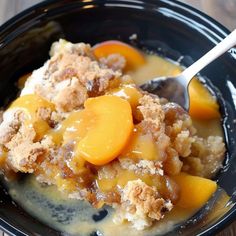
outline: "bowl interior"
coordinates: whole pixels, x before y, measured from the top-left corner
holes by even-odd
[[[19,76],[41,66],[47,58],[51,43],[61,38],[74,42],[86,42],[92,44],[111,39],[116,39],[131,43],[138,47],[152,50],[165,57],[177,60],[180,56],[184,56],[182,63],[186,65],[197,59],[228,34],[228,31],[213,20],[194,9],[183,4],[172,0],[148,0],[144,1],[112,0],[105,1],[99,0],[83,1],[75,0],[48,1],[26,11],[4,25],[0,29],[0,96],[1,106],[8,104],[17,94],[15,83]],[[218,183],[230,196],[233,204],[235,200],[235,184],[233,180],[236,176],[236,153],[235,142],[236,138],[235,127],[236,66],[234,51],[232,50],[214,62],[200,73],[210,79],[210,87],[219,95],[222,113],[224,117],[223,122],[228,151],[224,167],[217,176]],[[12,234],[23,235],[46,235],[50,236],[61,235],[61,233],[40,222],[29,215],[13,202],[2,186],[0,186],[0,226]],[[196,221],[191,221],[173,231],[170,235],[176,235],[180,233],[184,235],[194,234],[210,234],[232,220],[235,214],[235,207],[210,219],[206,219],[204,214],[195,216]],[[131,42],[130,35],[137,34],[137,40]]]

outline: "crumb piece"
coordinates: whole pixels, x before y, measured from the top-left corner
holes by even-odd
[[[192,151],[189,157],[183,159],[184,163],[183,170],[187,171],[191,174],[204,177],[207,178],[212,178],[222,166],[222,162],[224,158],[225,151],[226,151],[224,142],[223,141],[222,137],[216,136],[210,136],[206,139],[200,138],[196,136],[194,137],[194,141],[192,144]]]
[[[68,194],[68,198],[80,200],[82,200],[86,199],[86,197],[88,194],[88,190],[86,189],[79,189],[81,190]]]
[[[37,117],[47,122],[49,122],[51,117],[52,110],[49,108],[42,107],[38,109],[36,115]]]
[[[134,181],[129,181],[123,190],[121,195],[122,205],[117,216],[113,219],[115,223],[120,223],[124,220],[128,220],[132,223],[134,228],[138,230],[142,230],[150,226],[154,220],[161,220],[164,216],[164,212],[172,210],[173,205],[168,199],[167,201],[160,197],[155,187],[150,187],[140,180],[136,180]]]
[[[125,74],[120,77],[122,78],[120,78],[123,84],[127,84],[136,86],[136,85],[134,81],[130,75],[126,74]]]
[[[204,166],[201,161],[202,160],[197,157],[190,156],[185,158],[184,158],[182,170],[184,172],[191,173],[189,174],[205,177],[203,173],[204,173]]]
[[[175,149],[179,154],[179,156],[184,157],[186,157],[190,155],[191,151],[191,147],[193,142],[194,142],[194,138],[192,137],[190,137],[190,133],[187,129],[186,131],[181,131],[177,136],[174,141],[173,146],[174,144]]]
[[[38,142],[33,142],[34,139],[36,134],[33,128],[28,126],[22,125],[11,141],[4,145],[9,149],[8,157],[7,162],[12,166],[15,171],[20,171],[26,173],[30,173],[34,172],[34,171],[37,166],[37,160],[45,154],[46,152],[45,148],[43,148],[42,144]]]
[[[120,166],[118,162],[119,161],[114,161],[110,163],[100,167],[98,170],[97,175],[98,173],[98,178],[101,179],[111,179],[116,177],[118,172],[120,168]]]
[[[56,111],[56,113],[54,110],[51,114],[51,115],[50,119],[53,124],[54,127],[59,123],[63,121],[67,116],[67,114],[63,112]]]
[[[20,171],[26,173],[30,173],[34,172],[34,171],[37,166],[37,161],[39,161],[47,151],[49,147],[45,139],[42,143],[38,142],[34,142],[36,135],[34,128],[30,126],[25,124],[24,122],[26,115],[21,109],[9,109],[4,114],[4,120],[0,126],[1,133],[0,140],[1,145],[3,145],[9,150],[8,152],[7,163],[11,166],[14,171]],[[43,119],[49,119],[50,115],[50,111],[46,109],[38,109],[37,114]]]
[[[183,163],[179,158],[179,156],[176,150],[170,147],[168,147],[167,150],[167,157],[164,163],[163,162],[165,173],[166,173],[170,175],[176,175],[180,173],[183,165]]]
[[[121,168],[133,171],[138,174],[142,174],[159,175],[163,176],[162,163],[158,161],[143,160],[140,160],[136,163],[134,160],[127,158],[119,158],[119,163],[120,161]]]
[[[59,41],[54,42],[51,47],[49,55],[52,57],[56,54],[61,53],[67,53],[74,54],[82,56],[87,56],[91,58],[93,58],[93,55],[91,51],[91,46],[88,44],[82,43],[78,43],[74,44],[63,39],[59,39]]]
[[[164,103],[162,107],[165,114],[165,124],[167,125],[171,125],[176,122],[176,121],[181,119],[181,120],[185,118],[185,114],[187,117],[188,115],[184,109],[182,107],[175,103],[167,102],[169,101],[163,101],[162,99],[162,103]]]
[[[143,125],[143,130],[150,132],[155,138],[158,138],[158,136],[161,130],[163,131],[164,127],[164,122],[163,124],[164,118],[164,112],[161,105],[160,106],[160,101],[158,97],[154,97],[149,95],[144,95],[139,101],[141,105],[138,108],[141,112],[143,116],[142,127]]]
[[[223,138],[218,136],[209,136],[207,139],[207,145],[211,150],[211,154],[217,156],[222,156],[225,152],[225,145],[223,141]]]
[[[73,111],[71,110],[78,109],[81,105],[82,107],[84,103],[87,98],[87,90],[81,85],[77,79],[73,78],[70,82],[70,85],[63,88],[59,91],[54,100],[57,107],[59,111],[66,112]]]
[[[156,149],[158,154],[157,155],[159,160],[164,161],[166,160],[167,154],[167,149],[171,144],[170,139],[165,133],[161,133],[160,131],[158,138],[157,136],[156,147]]]
[[[40,143],[41,143],[41,144],[47,151],[47,153],[52,152],[55,147],[55,145],[52,139],[52,137],[48,136],[44,138],[43,138]]]
[[[18,109],[12,109],[6,111],[3,116],[3,121],[0,125],[0,144],[4,144],[8,143],[17,132],[19,129],[23,120],[24,120],[24,113],[22,110]]]
[[[189,136],[194,137],[192,136],[196,135],[196,130],[193,125],[192,123],[192,119],[188,116],[190,115],[183,115],[185,116],[181,116],[170,125],[167,125],[166,128],[166,134],[170,137],[173,142],[177,136],[183,131],[187,131],[189,132]]]
[[[41,183],[49,185],[56,185],[55,173],[58,173],[55,171],[58,171],[58,168],[57,168],[55,163],[51,162],[49,155],[45,160],[40,163],[38,167],[39,170],[36,176],[36,180]]]
[[[122,55],[118,54],[110,54],[109,56],[100,58],[100,60],[99,61],[102,66],[105,66],[113,70],[114,71],[121,71],[125,68],[126,64],[126,60]]]
[[[39,157],[44,155],[45,151],[40,144],[41,143],[33,143],[23,142],[25,143],[21,143],[16,147],[8,153],[8,160],[11,165],[16,172],[21,171],[19,172],[28,173],[33,173],[35,169],[37,166],[36,162]]]

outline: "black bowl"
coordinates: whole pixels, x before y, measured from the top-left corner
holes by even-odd
[[[187,63],[197,59],[227,35],[229,31],[217,22],[197,10],[177,1],[171,0],[81,0],[54,0],[41,3],[23,12],[10,20],[0,28],[0,96],[1,106],[5,105],[16,96],[17,92],[15,81],[22,74],[38,67],[47,59],[51,43],[61,37],[73,42],[78,42],[82,41],[94,44],[103,40],[114,39],[130,42],[129,37],[136,33],[139,39],[133,42],[136,46],[153,50],[162,55],[176,59],[183,55]],[[218,183],[231,196],[231,202],[235,204],[236,154],[236,131],[235,123],[236,113],[236,68],[235,51],[231,50],[202,71],[202,75],[208,77],[214,86],[212,88],[220,95],[221,109],[224,118],[223,122],[228,151],[224,167],[217,176]],[[0,228],[12,235],[32,235],[53,236],[62,234],[32,217],[13,201],[4,189],[0,185]],[[194,221],[177,228],[168,235],[175,235],[179,234],[188,235],[210,235],[221,229],[234,220],[236,213],[236,205],[210,222],[203,219]]]

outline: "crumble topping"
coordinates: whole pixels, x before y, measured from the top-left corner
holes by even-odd
[[[22,120],[23,122],[23,117],[24,115],[22,111],[22,110],[17,109],[13,109],[15,110],[7,111],[3,114],[2,122],[0,126],[0,142],[1,144],[5,144],[8,143],[17,132],[19,130]]]
[[[225,146],[222,137],[216,136],[210,136],[206,139],[204,139],[199,137],[195,137],[192,146],[192,150],[191,154],[187,157],[186,158],[183,168],[186,171],[192,174],[208,178],[210,178],[214,177],[215,173],[217,173],[222,166],[222,156],[224,156],[225,150]]]
[[[8,158],[10,165],[17,171],[28,173],[30,173],[34,172],[35,168],[37,165],[37,161],[39,157],[46,153],[46,148],[45,150],[40,142],[34,142],[35,134],[35,132],[33,128],[22,125],[14,136],[5,146],[9,149]]]
[[[102,66],[104,65],[105,66],[113,70],[114,71],[121,71],[125,68],[126,64],[126,61],[124,57],[119,54],[112,54],[107,57],[102,57],[99,61]]]
[[[99,168],[98,171],[98,178],[103,179],[112,179],[116,177],[120,168],[121,167],[122,167],[118,161],[114,161],[112,162],[107,165],[105,165]]]
[[[184,157],[186,157],[190,155],[191,153],[191,148],[193,141],[194,143],[194,138],[190,136],[190,134],[189,130],[183,131],[181,131],[177,136],[174,141],[174,147],[177,152],[178,152],[179,156]]]
[[[62,87],[57,94],[54,99],[56,105],[59,111],[63,111],[68,112],[73,110],[74,109],[79,108],[83,105],[87,98],[88,97],[86,88],[80,84],[78,80],[75,78],[70,79],[72,80],[67,80],[68,84]]]
[[[49,123],[51,119],[52,110],[48,108],[42,107],[40,108],[36,111],[36,116],[43,120],[48,122]]]
[[[159,193],[155,187],[151,187],[146,184],[139,179],[134,181],[129,181],[123,190],[121,195],[122,203],[121,208],[117,214],[114,220],[117,223],[127,220],[133,223],[133,227],[138,230],[142,230],[147,227],[151,225],[153,220],[159,220],[163,217],[165,212],[171,210],[173,206],[170,201],[167,201],[160,197]]]
[[[102,68],[94,58],[89,45],[81,43],[74,44],[61,40],[53,44],[50,55],[52,57],[44,64],[45,65],[32,73],[32,74],[27,80],[25,88],[21,91],[21,96],[23,95],[35,93],[52,102],[55,103],[57,110],[61,112],[69,112],[82,107],[88,96],[95,96],[104,93],[109,86],[109,82],[114,79],[121,77],[121,73],[105,67]]]
[[[182,166],[183,168],[183,163],[180,159],[177,151],[174,149],[170,147],[169,146],[166,150],[167,154],[167,157],[164,163],[164,168],[167,174],[172,175],[176,175],[181,172]]]
[[[133,171],[139,174],[143,174],[158,175],[163,175],[162,162],[158,161],[143,160],[139,160],[138,162],[133,161],[132,159],[126,158],[120,158],[119,160],[121,167],[121,168]]]
[[[143,116],[143,120],[142,120],[141,124],[146,132],[150,132],[155,138],[158,138],[160,131],[163,131],[164,125],[163,127],[163,122],[165,117],[164,112],[160,103],[160,101],[158,97],[156,97],[148,95],[144,95],[140,100],[140,106],[138,107],[141,112]]]
[[[171,210],[178,199],[178,186],[171,177],[182,172],[209,178],[213,176],[221,166],[225,151],[225,145],[222,138],[217,136],[211,136],[205,139],[197,136],[196,131],[189,116],[179,105],[169,102],[164,99],[139,91],[143,95],[138,101],[138,106],[133,111],[136,121],[135,128],[143,135],[148,134],[153,138],[155,159],[146,159],[141,154],[137,157],[131,157],[122,153],[113,161],[102,166],[96,166],[80,159],[73,163],[74,139],[65,144],[63,138],[59,139],[59,145],[55,140],[53,134],[60,136],[59,130],[62,122],[68,117],[71,112],[83,110],[85,101],[90,97],[102,95],[114,88],[119,88],[120,84],[134,84],[130,76],[121,74],[126,64],[125,58],[118,54],[114,54],[96,61],[90,46],[83,43],[73,44],[64,40],[53,43],[50,53],[51,58],[40,68],[34,71],[27,81],[20,96],[28,94],[36,94],[53,103],[56,108],[54,112],[48,108],[39,108],[36,112],[36,116],[47,123],[49,128],[53,130],[52,134],[48,132],[40,138],[36,134],[36,125],[25,123],[26,115],[23,109],[9,109],[4,112],[2,122],[0,126],[0,148],[8,152],[6,161],[15,172],[33,173],[39,182],[57,186],[60,191],[67,194],[69,198],[73,198],[81,200],[86,200],[96,207],[101,207],[104,203],[116,208],[115,223],[121,223],[128,220],[136,230],[142,230],[152,225],[153,221],[162,219],[167,211]],[[153,182],[162,185],[165,190],[159,191]]]

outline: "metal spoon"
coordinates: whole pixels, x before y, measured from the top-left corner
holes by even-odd
[[[231,48],[236,44],[236,29],[231,33],[223,40],[207,53],[189,67],[183,71],[180,75],[173,77],[159,77],[151,80],[140,86],[144,90],[157,95],[161,97],[167,98],[170,102],[174,102],[180,104],[187,112],[189,109],[189,96],[188,87],[190,82],[194,76],[206,66]]]

